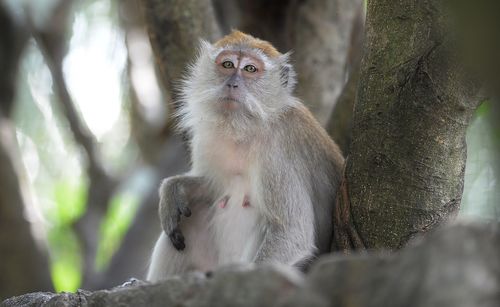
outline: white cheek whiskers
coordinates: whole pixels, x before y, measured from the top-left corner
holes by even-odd
[[[247,96],[246,103],[245,103],[250,113],[254,114],[257,117],[264,120],[267,118],[267,114],[263,107],[262,103],[256,97],[249,93]]]

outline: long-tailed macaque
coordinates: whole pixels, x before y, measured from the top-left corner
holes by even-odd
[[[154,281],[189,270],[211,270],[223,264],[243,262],[275,262],[300,266],[320,253],[329,251],[332,234],[332,216],[343,160],[339,149],[307,109],[292,93],[295,83],[295,73],[289,62],[289,55],[280,53],[269,43],[238,31],[234,31],[214,44],[202,42],[197,58],[181,86],[180,127],[188,131],[191,138],[192,168],[188,173],[164,179],[160,189],[160,219],[164,230],[155,246],[147,279]]]

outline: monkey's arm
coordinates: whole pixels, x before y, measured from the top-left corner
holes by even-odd
[[[292,171],[285,175],[284,171],[273,174],[267,173],[262,186],[262,192],[264,205],[267,210],[267,227],[262,244],[256,255],[255,262],[276,262],[294,265],[302,263],[306,261],[313,256],[315,252],[314,239],[314,212],[309,194],[306,184],[300,180],[300,176]]]
[[[174,246],[178,250],[183,250],[185,247],[184,237],[179,227],[181,221],[181,217],[187,217],[191,216],[192,205],[196,203],[203,202],[210,203],[212,200],[205,179],[199,176],[183,175],[179,175],[164,179],[159,190],[160,199],[159,208],[159,214],[162,227],[164,231]]]

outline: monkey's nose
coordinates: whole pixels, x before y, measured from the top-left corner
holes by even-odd
[[[229,88],[233,88],[233,89],[238,87],[238,84],[236,83],[227,83],[227,85]]]

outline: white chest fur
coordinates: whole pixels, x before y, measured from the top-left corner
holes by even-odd
[[[209,226],[214,235],[218,253],[218,265],[239,262],[251,262],[254,258],[261,243],[264,230],[264,225],[261,207],[251,185],[255,178],[250,177],[257,172],[249,172],[252,165],[252,144],[237,142],[228,138],[221,138],[213,139],[210,134],[203,134],[199,138],[193,138],[193,170],[198,174],[206,176],[211,179],[217,193],[217,202],[212,206],[213,214],[212,221]]]
[[[226,191],[222,200],[217,202],[213,207],[214,213],[211,225],[211,228],[215,235],[216,241],[215,243],[218,247],[218,260],[219,264],[225,264],[237,262],[251,262],[255,256],[262,239],[263,227],[261,215],[258,208],[252,204],[252,198],[248,191],[246,181],[243,177],[235,176]]]

